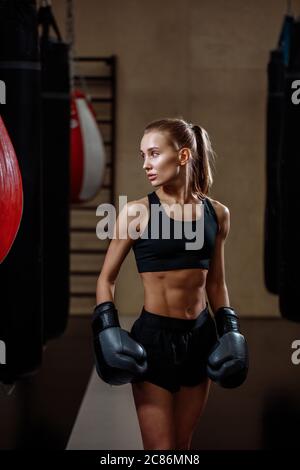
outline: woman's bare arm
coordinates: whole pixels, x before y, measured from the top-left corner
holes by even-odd
[[[225,279],[225,272],[224,251],[225,241],[228,235],[230,228],[230,214],[229,209],[225,206],[221,205],[220,216],[220,229],[216,237],[214,253],[210,264],[206,280],[206,289],[208,300],[213,312],[216,312],[217,309],[222,306],[230,306],[228,292]]]
[[[118,215],[114,228],[114,237],[110,242],[104,261],[100,274],[97,280],[96,293],[96,304],[107,301],[114,301],[114,296],[116,280],[122,264],[133,244],[134,240],[129,235],[128,229],[129,225],[137,216],[136,210],[137,206],[137,201],[127,202]]]

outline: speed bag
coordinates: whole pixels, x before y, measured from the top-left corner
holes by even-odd
[[[23,195],[22,180],[17,158],[12,144],[2,119],[0,115],[0,263],[2,263],[10,250],[17,234],[21,220],[23,208]]]
[[[78,90],[74,90],[72,94],[71,107],[71,202],[76,203],[85,202],[91,199],[97,194],[101,187],[103,182],[105,169],[105,161],[106,161],[104,144],[96,119],[95,113],[90,102],[82,91]]]
[[[19,229],[9,252],[0,265],[0,310],[0,336],[1,344],[5,349],[5,362],[0,356],[0,382],[11,383],[38,370],[42,360],[43,345],[42,340],[42,271],[41,214],[42,210],[40,136],[40,69],[37,33],[37,16],[35,3],[31,1],[20,0],[19,2],[6,2],[1,4],[0,19],[0,75],[6,86],[6,104],[1,107],[1,114],[15,151],[22,179],[23,193],[23,210]]]

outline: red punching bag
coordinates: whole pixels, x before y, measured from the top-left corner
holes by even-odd
[[[87,201],[95,196],[101,187],[103,180],[105,169],[105,151],[102,137],[97,124],[95,113],[90,102],[82,91],[74,90],[72,94],[71,109],[71,198],[72,202],[83,202]]]
[[[16,236],[21,222],[23,207],[23,197],[22,180],[18,163],[13,146],[2,119],[0,115],[0,264],[8,254]]]

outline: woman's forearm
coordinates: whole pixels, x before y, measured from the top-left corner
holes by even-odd
[[[214,314],[220,307],[227,306],[229,307],[230,305],[227,287],[225,283],[220,285],[208,286],[206,287],[206,291],[209,303]]]
[[[114,283],[102,278],[100,275],[97,281],[96,292],[96,302],[97,306],[98,304],[106,301],[110,301],[114,302],[115,283]]]

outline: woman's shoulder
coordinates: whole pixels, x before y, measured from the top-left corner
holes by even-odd
[[[129,215],[136,215],[137,211],[138,211],[142,208],[140,207],[143,206],[147,209],[149,208],[149,203],[148,196],[144,196],[144,197],[130,201],[127,202],[127,206]]]
[[[219,230],[220,230],[225,227],[224,226],[228,225],[230,214],[229,208],[224,204],[217,200],[213,199],[210,197],[206,196],[212,205],[218,220],[219,226]]]

